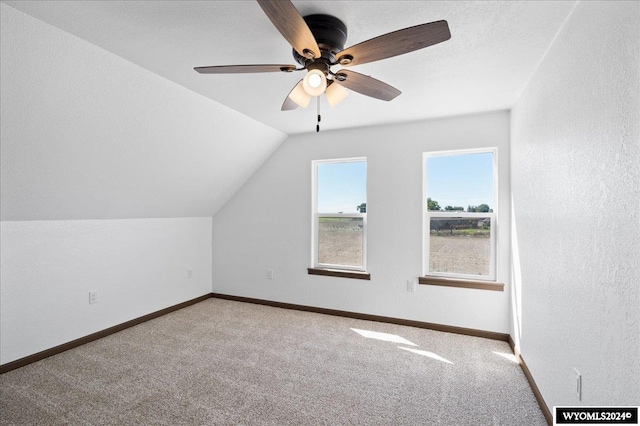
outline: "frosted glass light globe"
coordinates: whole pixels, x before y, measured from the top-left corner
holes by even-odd
[[[317,69],[313,69],[308,72],[305,76],[303,80],[303,86],[304,90],[308,95],[317,97],[324,93],[327,85],[326,78],[323,72]]]
[[[321,77],[314,73],[310,75],[308,80],[309,84],[312,88],[317,88],[321,85],[322,81]]]

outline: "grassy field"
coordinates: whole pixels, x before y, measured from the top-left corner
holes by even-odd
[[[437,231],[435,230],[431,230],[431,235],[444,236],[462,236],[485,237],[490,237],[490,229],[484,229],[464,229],[442,230]]]
[[[362,266],[362,248],[363,234],[360,221],[356,221],[346,220],[342,218],[322,218],[319,223],[319,238],[318,261],[325,264],[331,264],[347,266]]]
[[[440,235],[431,235],[429,240],[430,248],[430,271],[435,272],[451,272],[475,275],[489,275],[490,248],[491,249],[489,234],[474,236],[456,235],[452,236]]]
[[[438,236],[434,231],[430,236],[430,270],[436,272],[453,272],[474,275],[489,275],[490,244],[489,231],[481,229],[461,229],[454,231],[452,236],[449,231],[442,232]],[[363,234],[359,222],[342,219],[330,218],[331,220],[319,221],[319,246],[318,255],[320,263],[353,266],[362,266],[362,242]]]

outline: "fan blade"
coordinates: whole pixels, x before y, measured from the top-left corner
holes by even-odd
[[[284,102],[281,110],[285,111],[285,107],[288,109],[295,109],[287,100],[288,99],[297,105],[303,108],[307,108],[312,96],[307,93],[304,89],[302,84],[303,82],[301,79],[293,88],[289,93],[287,97]]]
[[[287,96],[285,99],[281,108],[281,111],[285,111],[292,110],[296,109],[298,106],[292,99]]]
[[[297,68],[292,65],[284,65],[266,64],[264,65],[233,65],[217,66],[195,67],[194,70],[202,74],[220,74],[243,73],[252,73],[275,72],[289,72],[293,71]]]
[[[353,71],[343,70],[339,70],[333,82],[343,86],[349,89],[374,98],[387,101],[392,100],[402,93],[401,91],[383,82],[368,76]],[[340,78],[346,78],[343,80]]]
[[[411,27],[385,34],[350,47],[342,51],[337,54],[338,60],[337,62],[345,66],[351,66],[375,61],[403,54],[424,48],[450,39],[451,37],[447,21],[442,20]]]
[[[281,111],[285,111],[292,110],[296,109],[298,107],[297,103],[290,98],[290,94],[295,90],[299,83],[297,83],[292,89],[287,96],[284,101],[281,108]]]
[[[290,0],[257,0],[259,4],[267,16],[284,37],[298,53],[304,57],[308,57],[312,54],[314,58],[321,58],[321,53],[314,36],[303,18]]]

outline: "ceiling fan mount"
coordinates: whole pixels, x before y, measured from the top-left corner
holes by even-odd
[[[313,52],[307,49],[308,55],[306,56],[300,54],[293,48],[293,56],[297,63],[306,68],[309,62],[324,61],[332,65],[336,63],[336,55],[343,50],[347,37],[347,29],[345,24],[340,20],[333,16],[325,14],[315,14],[302,17],[305,21],[316,41],[321,54],[321,58],[315,58]]]

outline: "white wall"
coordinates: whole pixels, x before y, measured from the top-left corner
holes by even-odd
[[[211,217],[287,136],[168,81],[125,60],[1,3],[0,65],[1,249],[0,265],[1,327],[0,363],[5,363],[211,292]],[[88,291],[99,292],[99,304],[88,306]],[[193,279],[187,279],[188,268],[193,270]]]
[[[6,363],[176,304],[211,292],[211,218],[177,218],[169,219],[88,220],[76,221],[1,221],[0,270],[0,330],[1,338],[0,363]],[[98,303],[89,305],[89,291],[98,291]],[[192,278],[188,278],[187,269],[192,269]]]
[[[542,62],[512,112],[512,151],[511,166],[514,213],[514,286],[520,302],[514,304],[514,322],[512,331],[547,405],[640,405],[640,108],[640,2],[588,2],[579,3]],[[575,395],[574,367],[583,375],[583,398],[581,403]]]
[[[191,217],[212,216],[287,136],[280,132],[182,87],[89,43],[33,18],[1,3],[0,89],[1,93],[1,148],[0,211],[2,220],[98,219],[162,217]]]
[[[509,112],[497,112],[486,114],[404,124],[308,134],[290,137],[233,198],[213,218],[213,292],[320,307],[424,321],[508,333],[509,276]],[[500,292],[420,285],[415,293],[406,292],[406,281],[422,274],[422,153],[426,151],[498,146],[499,168],[499,233],[500,243],[498,279],[506,283],[507,291]],[[367,204],[368,224],[368,263],[371,281],[308,275],[306,268],[311,266],[311,160],[342,158],[367,156],[368,188]],[[265,273],[268,268],[274,269],[274,281],[266,280]]]

